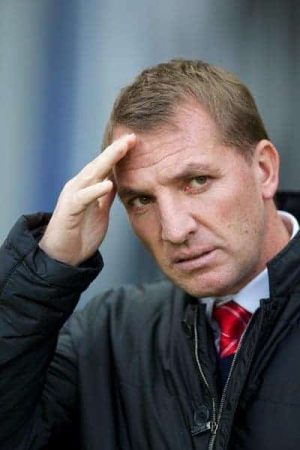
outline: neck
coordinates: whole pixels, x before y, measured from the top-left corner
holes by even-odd
[[[291,233],[290,234],[289,228],[284,222],[280,216],[273,202],[268,207],[268,211],[266,223],[266,234],[265,247],[266,263],[278,254],[289,242]]]

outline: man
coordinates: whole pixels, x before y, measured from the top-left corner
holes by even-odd
[[[43,214],[20,219],[2,248],[1,301],[1,449],[33,449],[50,448],[122,450],[245,449],[265,450],[296,449],[300,446],[299,409],[300,401],[299,316],[299,226],[294,216],[276,210],[274,198],[278,183],[279,160],[277,151],[268,137],[251,95],[245,86],[231,74],[200,61],[175,60],[146,70],[129,86],[122,90],[114,106],[104,137],[104,151],[65,186],[51,218]],[[81,293],[98,273],[102,262],[97,249],[103,240],[108,226],[110,209],[116,190],[124,205],[134,231],[153,255],[168,279],[152,285],[115,289],[96,298],[82,311],[74,313],[65,326],[61,328],[73,310]]]

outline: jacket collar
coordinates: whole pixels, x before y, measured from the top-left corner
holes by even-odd
[[[300,283],[300,230],[293,239],[283,248],[267,265],[269,275],[270,297],[279,297],[291,293]]]

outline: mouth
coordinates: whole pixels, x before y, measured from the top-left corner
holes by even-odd
[[[199,253],[173,258],[173,266],[182,271],[188,272],[205,268],[208,264],[212,263],[215,256],[216,249],[212,248]]]

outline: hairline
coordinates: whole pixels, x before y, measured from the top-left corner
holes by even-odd
[[[169,128],[173,128],[175,124],[178,111],[182,106],[194,103],[196,107],[204,109],[214,123],[216,133],[215,135],[221,144],[235,151],[242,156],[247,162],[251,163],[253,160],[254,151],[259,141],[251,144],[245,142],[243,149],[227,140],[225,132],[220,125],[217,120],[209,109],[207,105],[200,101],[195,94],[184,92],[178,97],[178,103],[171,106],[170,110],[165,113],[163,117],[160,118],[156,121],[143,126],[143,129],[131,126],[123,122],[114,122],[112,116],[109,120],[102,144],[102,151],[114,141],[113,136],[115,130],[119,127],[124,127],[135,133],[147,134],[148,133],[157,133],[162,132]]]

